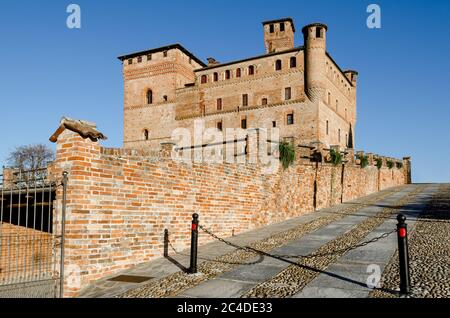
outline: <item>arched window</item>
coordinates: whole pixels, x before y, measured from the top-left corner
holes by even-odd
[[[218,81],[218,74],[216,71],[213,75],[213,79],[215,82]]]
[[[279,71],[280,70],[282,69],[282,64],[281,60],[276,60],[275,65],[275,70]]]
[[[294,56],[290,58],[290,68],[296,68],[297,64],[296,62],[296,60],[297,62],[296,57],[295,58]]]
[[[231,78],[231,74],[230,70],[226,70],[225,73],[225,79],[227,80]]]
[[[147,104],[152,104],[153,102],[153,94],[152,90],[148,90],[146,96],[147,100]]]
[[[241,70],[239,67],[236,71],[236,76],[237,78],[241,77]]]
[[[144,137],[144,140],[147,140],[145,141],[149,140],[149,132],[146,128],[143,133]]]
[[[248,74],[250,75],[254,75],[255,70],[253,65],[250,65],[248,68]]]
[[[201,84],[203,84],[207,83],[207,75],[202,75],[201,78]]]

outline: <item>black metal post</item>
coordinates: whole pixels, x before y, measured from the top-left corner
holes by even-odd
[[[168,229],[165,229],[164,232],[164,257],[167,257],[169,253],[168,253],[169,237],[169,233]]]
[[[64,286],[65,280],[64,269],[65,247],[65,233],[66,211],[66,200],[67,194],[68,176],[68,172],[64,171],[63,174],[62,186],[63,186],[62,200],[61,221],[61,242],[60,251],[61,255],[60,260],[60,298],[64,298]]]
[[[398,222],[397,226],[398,248],[399,259],[400,281],[400,293],[403,295],[408,295],[410,292],[410,284],[409,261],[409,257],[407,237],[407,225],[405,222],[406,218],[403,214],[399,214],[397,217]]]
[[[190,260],[190,264],[189,273],[192,274],[196,274],[197,272],[197,257],[198,233],[199,215],[195,212],[193,215],[191,231],[191,245]]]

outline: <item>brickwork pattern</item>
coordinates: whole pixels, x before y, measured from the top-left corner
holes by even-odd
[[[180,250],[188,246],[190,239],[190,222],[192,213],[199,212],[202,223],[216,233],[225,237],[314,211],[314,181],[317,181],[317,209],[341,202],[341,196],[346,201],[396,185],[405,183],[404,169],[392,169],[382,168],[380,172],[373,166],[362,169],[357,165],[349,164],[344,167],[344,182],[342,187],[342,167],[335,167],[329,164],[316,164],[305,161],[299,161],[287,170],[281,169],[275,174],[261,174],[260,166],[253,164],[189,164],[173,161],[166,152],[159,155],[136,150],[107,149],[70,131],[65,131],[58,139],[56,164],[59,169],[69,171],[69,183],[67,196],[66,263],[78,265],[81,270],[83,287],[94,280],[134,265],[162,256],[164,248],[164,230],[169,229],[171,242]],[[67,296],[75,296],[80,290],[66,287]],[[210,238],[200,235],[200,244],[204,244]]]

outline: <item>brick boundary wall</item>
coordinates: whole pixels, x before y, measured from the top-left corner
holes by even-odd
[[[164,246],[164,229],[168,230],[171,241],[178,250],[189,247],[191,214],[195,212],[199,213],[201,223],[221,236],[227,237],[314,211],[313,203],[314,181],[317,173],[317,209],[342,202],[350,200],[407,182],[406,167],[409,161],[405,159],[403,168],[385,169],[378,170],[373,164],[363,170],[350,158],[344,169],[344,182],[342,191],[341,180],[342,166],[337,167],[324,163],[317,165],[305,160],[297,159],[295,165],[285,170],[281,167],[276,174],[261,174],[259,166],[254,164],[194,164],[190,165],[172,160],[166,151],[161,151],[158,156],[137,150],[109,149],[66,129],[58,138],[55,170],[70,172],[67,196],[67,209],[65,265],[79,265],[82,289],[92,281],[138,264],[163,256]],[[65,296],[76,297],[81,289],[66,283]],[[208,242],[210,238],[200,233],[200,245]]]

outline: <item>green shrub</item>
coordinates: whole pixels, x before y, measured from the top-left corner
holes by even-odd
[[[396,166],[398,170],[399,169],[403,168],[403,163],[401,162],[396,162]]]
[[[280,158],[279,158],[281,162],[284,169],[286,169],[295,162],[295,150],[293,146],[289,143],[285,142],[281,142],[279,145]]]
[[[388,168],[391,169],[394,167],[394,162],[392,160],[388,160],[387,163],[386,162]]]
[[[360,161],[360,165],[362,169],[366,168],[367,167],[369,163],[368,158],[368,156],[360,155],[359,154],[358,158]]]
[[[330,152],[330,157],[331,157],[330,161],[334,166],[338,166],[338,165],[342,164],[343,158],[343,157],[342,153],[333,149],[331,149]]]
[[[379,169],[381,169],[383,164],[383,162],[382,158],[377,158],[376,161],[376,167]]]

